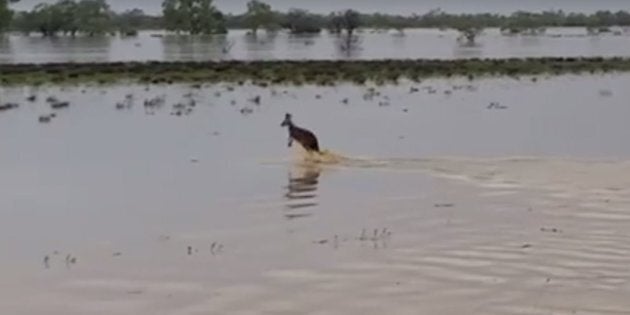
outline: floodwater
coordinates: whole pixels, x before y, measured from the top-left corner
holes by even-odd
[[[630,309],[627,297],[630,292],[630,148],[627,144],[630,75],[571,76],[510,79],[438,80],[373,87],[340,84],[336,87],[269,87],[210,85],[198,89],[185,85],[159,86],[101,86],[1,88],[2,102],[20,102],[20,108],[0,112],[0,276],[0,313],[7,314],[389,314],[582,314],[624,314]],[[279,126],[285,112],[291,112],[297,125],[313,129],[326,153],[304,160],[298,145],[287,149],[287,133]],[[46,102],[48,95],[71,104],[57,111],[49,123],[38,123],[38,117],[54,112]],[[143,106],[145,100],[163,96],[164,105]],[[38,97],[33,103],[25,101],[30,94]]]
[[[280,59],[284,60],[317,59],[387,59],[430,58],[443,59],[476,58],[607,56],[630,56],[629,32],[616,28],[613,33],[587,37],[585,28],[550,28],[545,36],[504,36],[496,29],[488,29],[478,39],[475,45],[463,45],[457,41],[459,34],[453,30],[421,29],[406,30],[403,37],[398,31],[385,32],[365,29],[359,36],[359,40],[349,49],[345,49],[343,43],[337,36],[328,34],[295,36],[283,32],[273,35],[260,34],[257,38],[249,35],[243,30],[233,30],[226,36],[183,36],[167,35],[159,31],[142,32],[135,38],[106,37],[96,38],[43,38],[34,35],[29,37],[12,35],[0,40],[0,63],[92,62],[164,60],[168,61],[189,60],[267,60]]]

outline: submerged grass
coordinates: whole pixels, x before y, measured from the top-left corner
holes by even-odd
[[[259,84],[304,84],[333,85],[338,82],[351,82],[361,84],[370,81],[379,83],[394,82],[400,79],[418,80],[428,77],[440,77],[463,76],[472,79],[478,76],[508,76],[575,73],[602,73],[612,71],[630,71],[630,58],[616,57],[612,58],[593,57],[589,58],[533,58],[434,60],[427,59],[405,60],[367,60],[345,61],[334,60],[276,61],[138,62],[82,63],[12,64],[0,64],[0,85],[39,85],[49,83],[85,83],[90,82],[104,84],[126,81],[141,83],[166,84],[181,82],[228,82],[239,83],[250,81]]]

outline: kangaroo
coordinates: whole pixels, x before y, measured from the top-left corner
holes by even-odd
[[[288,127],[289,133],[288,147],[291,147],[294,139],[303,146],[307,151],[312,152],[320,152],[319,147],[318,141],[315,135],[310,131],[299,127],[294,124],[291,119],[292,118],[291,114],[287,113],[281,125],[283,127]]]

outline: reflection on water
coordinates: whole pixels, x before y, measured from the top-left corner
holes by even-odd
[[[44,38],[32,36],[22,37],[9,36],[9,43],[0,46],[0,60],[8,59],[14,62],[62,62],[66,61],[71,62],[105,62],[111,60],[112,46],[113,41],[110,38],[97,36],[76,38],[68,37]],[[134,54],[132,51],[123,52],[123,56],[128,57]],[[6,46],[9,50],[5,50]]]
[[[273,59],[273,53],[275,49],[275,42],[278,36],[277,32],[262,33],[262,32],[255,35],[251,34],[247,34],[243,37],[243,41],[247,55],[246,59],[250,59],[254,60],[259,59]]]
[[[9,35],[5,42],[0,42],[0,62],[36,62],[87,61],[192,60],[212,60],[231,59],[242,60],[263,59],[337,59],[341,58],[364,59],[384,59],[428,58],[451,59],[476,57],[491,58],[558,56],[628,56],[630,51],[629,32],[588,37],[584,28],[549,28],[546,34],[538,36],[503,36],[498,29],[489,29],[476,39],[477,47],[460,47],[457,42],[458,32],[450,30],[426,29],[406,29],[403,36],[399,31],[384,31],[362,30],[356,33],[350,45],[337,35],[325,32],[321,34],[295,35],[283,31],[271,33],[261,32],[255,37],[242,30],[232,30],[226,35],[198,36],[177,36],[165,34],[160,31],[143,31],[136,37],[86,37],[49,39],[34,35],[29,37]]]
[[[318,205],[317,198],[317,191],[321,169],[317,164],[306,164],[296,165],[293,169],[289,171],[289,176],[288,185],[286,186],[287,192],[284,194],[287,201],[285,217],[288,219],[293,219],[307,217],[312,214],[304,211],[305,208],[311,208]]]
[[[11,45],[11,43],[8,37],[0,34],[0,63],[11,63],[13,60],[13,53]],[[2,52],[7,52],[5,53]]]
[[[483,48],[481,44],[475,43],[462,43],[464,44],[459,44],[454,47],[453,51],[453,55],[457,58],[481,58],[483,55]]]
[[[190,60],[197,61],[211,59],[223,59],[228,57],[230,44],[225,35],[220,35],[212,36],[208,35],[194,36],[188,36],[168,35],[161,38],[162,47],[165,60]]]
[[[355,35],[350,36],[346,35],[339,35],[336,40],[335,44],[337,49],[337,53],[340,58],[347,58],[349,59],[359,57],[362,49],[361,46],[362,37]]]

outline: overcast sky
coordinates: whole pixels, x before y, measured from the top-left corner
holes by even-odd
[[[601,9],[616,10],[624,9],[630,11],[630,0],[266,0],[274,9],[284,11],[294,7],[308,9],[315,12],[326,13],[331,11],[352,8],[362,12],[378,12],[402,14],[423,13],[431,9],[439,7],[446,11],[455,13],[468,12],[472,13],[481,12],[494,12],[507,13],[519,10],[538,11],[552,9],[562,9],[566,11],[591,12]],[[134,8],[140,8],[149,13],[159,13],[161,9],[161,0],[108,0],[112,8],[117,11]],[[245,11],[245,3],[249,0],[214,0],[217,7],[224,12],[239,13]],[[57,0],[23,0],[18,4],[13,6],[18,9],[31,9],[36,3],[47,2],[53,2]]]

